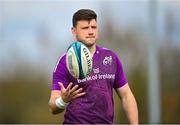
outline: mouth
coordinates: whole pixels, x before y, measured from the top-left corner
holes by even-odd
[[[87,36],[89,37],[85,37],[88,38],[95,38],[95,36]]]

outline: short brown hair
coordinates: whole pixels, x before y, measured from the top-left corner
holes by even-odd
[[[83,20],[88,20],[88,21],[93,19],[97,20],[97,16],[95,12],[93,10],[87,9],[82,9],[78,10],[78,11],[74,13],[72,21],[73,25],[74,28],[76,26],[78,21]]]

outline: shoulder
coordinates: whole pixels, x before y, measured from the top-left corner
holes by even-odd
[[[100,53],[107,54],[113,56],[118,57],[116,53],[116,51],[115,53],[112,49],[104,47],[97,45],[97,49]]]
[[[59,57],[57,63],[65,63],[66,57],[66,53],[64,53],[60,56]]]
[[[54,70],[54,73],[58,67],[59,64],[66,65],[66,60],[65,62],[66,58],[66,53],[63,54],[59,57],[57,62],[56,63]]]

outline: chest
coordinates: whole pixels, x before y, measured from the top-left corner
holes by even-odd
[[[90,86],[94,88],[106,91],[108,91],[112,89],[115,79],[116,67],[116,63],[115,58],[111,55],[100,53],[102,54],[97,54],[97,55],[93,57],[93,65],[90,75],[83,79],[78,79],[76,80],[76,84],[78,84],[84,88],[88,88]]]

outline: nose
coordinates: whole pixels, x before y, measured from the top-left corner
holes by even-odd
[[[93,34],[93,29],[90,27],[89,26],[88,33],[89,34]]]

